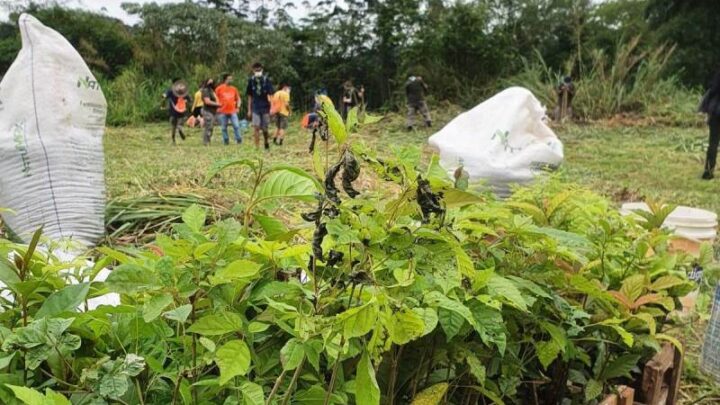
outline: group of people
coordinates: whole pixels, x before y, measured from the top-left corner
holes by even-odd
[[[288,119],[291,113],[290,94],[290,85],[282,82],[276,92],[270,79],[264,72],[262,64],[256,62],[252,67],[252,74],[248,79],[245,91],[247,98],[247,121],[239,118],[242,101],[241,93],[233,84],[233,75],[227,73],[222,75],[220,84],[216,84],[213,78],[209,78],[200,83],[200,89],[195,93],[193,101],[189,97],[187,84],[179,78],[173,79],[172,87],[165,92],[164,97],[167,100],[170,118],[172,143],[176,144],[176,134],[182,139],[186,138],[182,128],[188,110],[187,106],[192,102],[191,114],[187,121],[190,126],[199,125],[203,130],[203,145],[210,145],[216,121],[220,126],[224,145],[230,145],[228,126],[232,126],[235,142],[240,145],[243,141],[242,132],[250,121],[254,130],[254,141],[256,148],[260,147],[261,133],[264,147],[268,151],[271,142],[270,129],[272,123],[276,128],[271,141],[276,145],[282,145],[288,125]]]
[[[247,110],[246,119],[241,119],[239,115],[243,98],[239,90],[233,84],[233,75],[227,73],[222,75],[218,85],[212,77],[202,81],[192,100],[189,96],[187,83],[179,78],[172,79],[172,85],[163,95],[167,101],[170,119],[172,144],[176,144],[176,135],[184,140],[186,136],[183,130],[184,122],[193,127],[197,126],[203,128],[203,144],[210,145],[216,123],[220,125],[224,145],[230,145],[228,126],[232,126],[235,142],[240,145],[243,141],[243,133],[250,122],[254,130],[254,141],[256,148],[260,147],[261,133],[264,147],[268,151],[271,141],[276,145],[283,144],[291,112],[290,89],[289,83],[282,83],[276,92],[261,63],[255,63],[245,89],[247,100]],[[422,77],[411,75],[405,84],[405,89],[407,100],[407,129],[412,130],[415,125],[415,115],[422,115],[425,127],[431,127],[432,123],[425,98],[428,88]],[[364,86],[355,87],[349,79],[343,85],[339,111],[345,120],[352,108],[365,105],[365,91]],[[312,111],[303,118],[303,126],[310,127],[318,124],[318,111],[324,102],[332,103],[324,88],[315,92],[315,105]],[[270,127],[273,123],[276,129],[271,138]],[[190,116],[186,120],[189,110]]]

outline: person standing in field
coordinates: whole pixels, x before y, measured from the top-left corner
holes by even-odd
[[[556,92],[557,92],[558,100],[555,110],[555,120],[560,121],[565,118],[573,119],[573,111],[572,102],[575,95],[575,87],[571,77],[567,75],[558,86]]]
[[[222,74],[222,84],[216,87],[215,92],[221,105],[218,111],[217,117],[222,130],[223,144],[229,145],[229,136],[227,130],[228,122],[231,122],[233,128],[235,140],[237,144],[242,144],[242,138],[240,134],[240,123],[237,115],[241,102],[240,95],[236,87],[231,85],[233,78],[232,74]]]
[[[359,93],[357,89],[353,85],[352,81],[349,80],[344,83],[343,88],[343,92],[341,108],[341,114],[343,119],[346,119],[349,111],[351,109],[359,104]]]
[[[179,78],[173,78],[171,87],[163,94],[163,98],[167,100],[171,127],[171,134],[172,144],[176,145],[176,133],[178,133],[183,141],[187,138],[182,130],[182,122],[186,114],[188,105],[191,101],[188,95],[188,88],[186,83]]]
[[[290,86],[286,83],[282,83],[279,90],[274,94],[273,99],[274,121],[276,125],[276,132],[273,141],[276,145],[282,145],[284,140],[285,133],[288,126],[289,116],[291,112],[290,101]]]
[[[202,110],[202,114],[204,122],[203,131],[203,144],[207,146],[210,144],[215,121],[216,114],[218,109],[221,105],[219,102],[214,90],[214,82],[212,78],[205,80],[205,85],[201,91],[203,104]]]
[[[191,117],[195,117],[196,124],[199,128],[203,127],[202,109],[203,105],[202,96],[202,90],[206,84],[203,82],[201,82],[197,91],[194,93],[192,109],[191,110]]]
[[[708,115],[709,137],[709,143],[706,158],[705,166],[702,179],[709,180],[714,178],[714,171],[716,164],[719,142],[720,144],[720,71],[718,71],[714,77],[710,86],[704,96],[700,106],[700,111]]]
[[[262,64],[256,62],[252,67],[253,74],[248,80],[246,91],[248,98],[248,119],[251,120],[254,128],[254,141],[256,148],[259,148],[260,142],[260,131],[263,134],[265,150],[269,150],[269,133],[271,98],[274,91],[271,81],[264,73]]]
[[[414,118],[415,114],[420,113],[422,116],[427,127],[432,127],[432,122],[425,98],[425,93],[429,90],[426,84],[420,76],[410,76],[405,85],[408,111],[407,116],[407,129],[411,131],[414,127]]]

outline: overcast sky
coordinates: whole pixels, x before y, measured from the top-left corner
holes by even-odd
[[[75,8],[80,8],[95,11],[106,14],[113,17],[119,18],[129,24],[135,24],[138,20],[136,16],[129,16],[121,7],[121,3],[150,3],[154,2],[159,4],[183,2],[185,0],[61,0],[60,3],[68,7]],[[296,0],[297,7],[288,10],[289,13],[295,17],[301,17],[305,15],[305,11],[302,5],[303,0]],[[8,11],[4,9],[0,11],[0,20],[7,20],[8,16]],[[11,4],[15,1],[11,0],[8,2]]]

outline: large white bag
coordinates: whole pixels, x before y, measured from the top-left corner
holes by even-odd
[[[79,54],[66,39],[31,16],[23,13],[18,22],[22,38],[22,49],[0,83],[0,207],[12,209],[16,214],[4,214],[4,220],[11,230],[26,242],[38,227],[44,227],[44,235],[54,239],[72,239],[88,246],[93,245],[104,234],[104,161],[102,140],[106,114],[106,101],[98,83]]]
[[[557,169],[563,160],[563,145],[550,128],[545,124],[545,109],[529,90],[519,87],[513,87],[505,90],[457,117],[429,138],[429,144],[439,151],[441,164],[451,176],[459,165],[463,166],[470,176],[471,185],[479,186],[484,183],[500,196],[508,196],[511,184],[524,184],[530,182],[538,172]]]

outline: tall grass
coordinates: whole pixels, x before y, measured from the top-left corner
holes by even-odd
[[[639,48],[640,38],[636,37],[626,43],[619,45],[614,55],[608,55],[602,51],[596,50],[591,53],[588,62],[579,67],[580,75],[574,78],[576,93],[573,104],[576,116],[587,119],[598,119],[611,117],[621,113],[638,114],[659,118],[663,117],[675,120],[694,119],[694,111],[699,97],[697,93],[682,86],[675,75],[666,75],[665,70],[675,48],[663,46],[645,51]],[[556,88],[565,74],[548,67],[539,54],[534,61],[525,64],[525,68],[518,74],[501,82],[503,87],[518,85],[528,88],[546,105],[551,108],[557,104]],[[567,65],[575,65],[574,60]]]
[[[163,100],[162,96],[169,86],[172,78],[160,79],[147,75],[140,67],[132,66],[125,69],[121,74],[111,81],[101,79],[108,106],[107,124],[112,126],[137,125],[150,121],[155,121],[167,119],[167,103]],[[189,85],[191,98],[201,81],[212,76],[219,76],[219,73],[213,75],[208,67],[201,65],[193,66],[191,72],[184,78]]]

